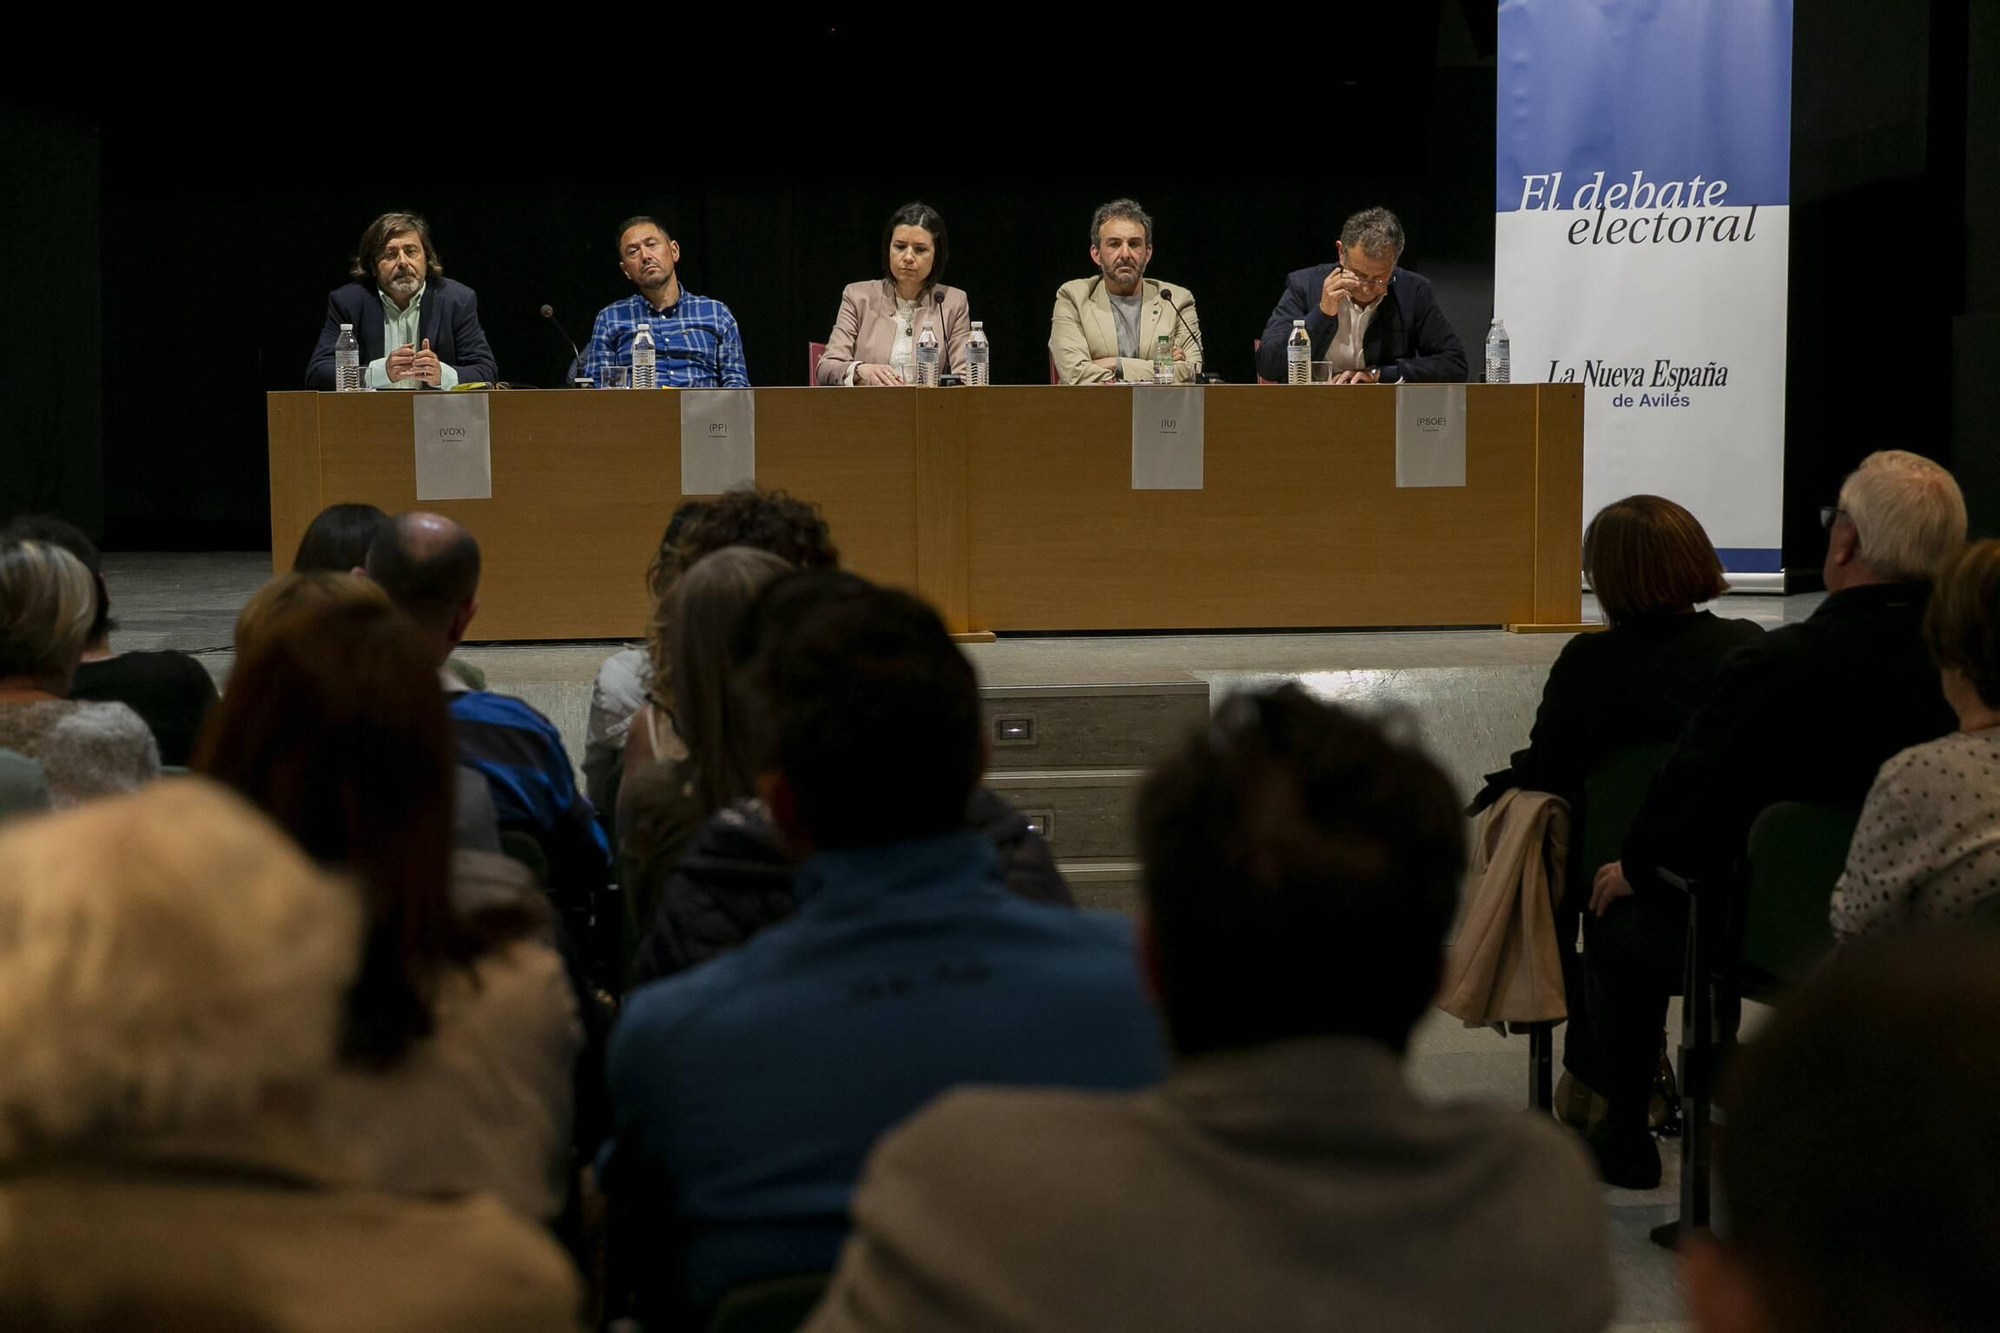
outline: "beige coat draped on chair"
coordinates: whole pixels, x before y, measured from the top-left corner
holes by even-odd
[[[1474,821],[1473,882],[1447,962],[1440,1008],[1470,1023],[1554,1021],[1568,1016],[1554,912],[1563,888],[1570,815],[1566,801],[1548,793],[1509,789]]]

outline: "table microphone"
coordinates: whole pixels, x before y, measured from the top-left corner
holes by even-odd
[[[1173,299],[1174,294],[1171,288],[1162,286],[1160,290],[1161,298],[1166,301],[1175,314],[1178,327],[1186,330],[1196,345],[1197,350],[1205,366],[1205,351],[1199,333],[1190,325],[1186,323],[1180,307]],[[1197,376],[1198,380],[1205,381],[1207,377],[1205,371]]]
[[[573,358],[566,381],[572,381],[581,372],[583,360],[581,352],[574,340],[569,336],[555,316],[552,305],[544,304],[539,307],[542,318],[549,320],[559,334],[572,348]]]

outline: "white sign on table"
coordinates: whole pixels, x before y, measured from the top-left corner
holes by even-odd
[[[1132,389],[1132,437],[1131,488],[1135,490],[1201,490],[1204,482],[1204,395],[1198,386],[1143,386]]]
[[[754,417],[754,389],[695,390],[680,391],[681,426],[680,441],[680,491],[684,496],[717,495],[737,486],[753,484],[755,473]]]
[[[492,498],[489,410],[490,394],[483,392],[418,392],[413,399],[416,500],[427,501]]]
[[[1396,387],[1396,487],[1462,487],[1466,486],[1465,429],[1466,392],[1463,384],[1401,384]]]

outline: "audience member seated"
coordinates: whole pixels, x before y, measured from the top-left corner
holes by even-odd
[[[589,803],[575,783],[574,771],[555,725],[522,700],[474,688],[442,669],[477,612],[480,551],[472,535],[451,519],[417,511],[393,518],[369,550],[365,572],[417,626],[433,654],[456,732],[460,761],[485,775],[501,831],[531,835],[547,863],[547,886],[571,938],[584,948],[592,941],[590,919],[610,875],[608,844]],[[607,966],[603,959],[593,959],[595,969]]]
[[[793,569],[774,554],[748,547],[726,547],[697,561],[675,585],[664,648],[684,759],[654,759],[629,776],[620,793],[620,882],[627,923],[622,960],[628,969],[644,929],[655,919],[662,885],[690,841],[712,814],[754,794],[754,754],[745,740],[741,701],[728,684],[732,666],[728,641],[733,625],[764,587]]]
[[[250,1328],[274,1333],[333,1333],[363,1329],[546,1333],[577,1328],[575,1273],[554,1242],[492,1198],[412,1199],[353,1186],[339,1160],[311,1131],[316,1102],[334,1068],[345,996],[355,977],[362,913],[349,886],[313,868],[277,830],[239,799],[205,780],[187,779],[0,828],[0,1118],[0,1328]],[[163,1322],[195,1311],[201,1322]]]
[[[798,873],[798,912],[722,958],[631,994],[612,1039],[608,1070],[617,1134],[606,1161],[605,1188],[641,1259],[643,1313],[656,1318],[683,1300],[706,1308],[736,1285],[768,1276],[831,1269],[846,1231],[851,1185],[873,1140],[943,1089],[966,1082],[1130,1089],[1153,1081],[1164,1069],[1161,1035],[1137,984],[1129,923],[1108,914],[1053,911],[1007,893],[991,841],[964,828],[963,814],[985,759],[974,673],[932,610],[912,596],[829,570],[774,583],[745,618],[754,651],[739,683],[753,702],[764,755],[757,784],[788,842],[807,858]]]
[[[700,559],[727,546],[746,546],[772,553],[796,569],[808,570],[838,567],[839,555],[817,506],[778,490],[764,491],[746,487],[727,492],[691,517],[677,545],[662,548],[652,580],[656,595],[655,617],[649,633],[646,701],[629,723],[623,768],[627,774],[656,758],[682,759],[686,753],[673,719],[669,659],[673,583]]]
[[[574,1069],[583,1037],[562,958],[545,940],[552,921],[547,903],[526,871],[497,852],[453,852],[453,788],[456,748],[431,649],[379,591],[352,576],[321,575],[348,580],[370,594],[338,604],[300,607],[270,622],[233,671],[228,693],[203,739],[197,766],[267,811],[318,863],[350,874],[365,897],[367,923],[360,976],[349,995],[344,1072],[327,1092],[321,1119],[328,1140],[347,1149],[359,1178],[385,1190],[410,1193],[492,1192],[534,1221],[554,1219],[566,1199]]]
[[[1993,1258],[2000,1231],[2000,1079],[1995,1076],[1994,1032],[2000,1029],[2000,947],[1984,936],[1916,930],[1837,955],[1741,1052],[1724,1089],[1729,1123],[1717,1143],[1719,1190],[1727,1205],[1713,1238],[1700,1235],[1682,1242],[1682,1285],[1693,1327],[1701,1333],[1965,1333],[1993,1328],[2000,1305],[2000,1267]]]
[[[60,809],[92,797],[134,789],[159,775],[158,745],[144,720],[124,703],[76,701],[67,697],[96,612],[96,589],[86,566],[58,545],[0,537],[0,745],[41,763],[53,804]]]
[[[78,528],[58,518],[37,515],[18,518],[8,527],[7,536],[60,546],[83,563],[94,581],[94,610],[81,660],[68,695],[71,700],[126,703],[145,720],[154,735],[162,764],[186,767],[202,722],[219,695],[209,671],[191,655],[175,651],[113,651],[108,640],[114,627],[99,551]]]
[[[392,606],[385,591],[367,579],[347,572],[319,571],[280,575],[267,582],[241,607],[234,632],[234,645],[238,661],[249,655],[269,640],[273,627],[301,609],[349,606],[357,604]],[[497,817],[484,773],[460,763],[455,772],[455,847],[467,850],[497,852],[501,850]]]
[[[1592,766],[1622,746],[1673,742],[1710,691],[1725,655],[1763,633],[1753,621],[1720,618],[1695,606],[1722,596],[1727,590],[1720,561],[1698,519],[1677,503],[1657,496],[1635,495],[1605,506],[1587,526],[1583,547],[1584,572],[1610,627],[1605,633],[1573,635],[1551,668],[1526,748],[1512,755],[1509,768],[1491,775],[1473,808],[1482,810],[1507,788],[1550,792],[1575,805]]]
[[[633,718],[645,703],[652,672],[650,648],[643,643],[617,651],[603,662],[595,679],[586,725],[583,765],[587,795],[599,812],[615,810],[626,739]],[[664,605],[683,563],[678,548],[688,521],[708,507],[706,501],[685,500],[675,509],[647,572],[647,584],[656,608]]]
[[[325,508],[312,520],[297,546],[292,567],[294,573],[352,573],[363,568],[369,548],[388,522],[388,515],[376,505],[364,503],[338,503]]]
[[[2000,657],[2000,541],[1987,540],[1968,548],[1949,568],[1930,601],[1924,624],[1924,637],[1941,674],[1943,695],[1958,719],[1958,730],[1943,738],[1902,751],[1884,764],[1869,791],[1830,910],[1835,936],[1845,944],[1911,924],[1948,922],[1965,916],[1981,902],[2000,893]]]
[[[877,1147],[854,1199],[854,1235],[810,1331],[980,1328],[984,1330],[1463,1329],[1596,1333],[1614,1312],[1603,1211],[1585,1158],[1559,1128],[1507,1108],[1436,1103],[1414,1091],[1401,1069],[1412,1029],[1434,997],[1467,853],[1453,784],[1413,742],[1288,685],[1270,693],[1237,695],[1150,778],[1139,797],[1143,908],[1139,952],[1178,1058],[1159,1086],[1129,1095],[967,1088],[936,1101]]]
[[[631,986],[685,969],[734,947],[793,910],[795,862],[753,787],[760,756],[729,679],[747,660],[748,646],[730,632],[746,603],[784,562],[740,546],[702,558],[680,581],[671,611],[665,652],[675,709],[695,761],[692,770],[667,760],[650,763],[631,774],[621,815],[621,883],[635,929],[647,929],[627,967]],[[1032,901],[1068,906],[1074,902],[1045,842],[1012,806],[981,783],[967,804],[966,827],[993,842],[1008,889]]]
[[[1904,748],[1945,735],[1955,723],[1924,645],[1922,624],[1932,578],[1963,549],[1967,513],[1956,482],[1939,465],[1905,451],[1870,454],[1846,480],[1828,517],[1827,598],[1806,621],[1770,632],[1731,654],[1708,701],[1694,716],[1656,779],[1624,843],[1622,860],[1598,868],[1584,927],[1582,1023],[1574,1022],[1579,997],[1573,994],[1564,1065],[1576,1081],[1607,1099],[1608,1112],[1589,1138],[1605,1181],[1629,1188],[1652,1188],[1659,1180],[1659,1155],[1645,1120],[1668,998],[1681,984],[1687,923],[1686,897],[1657,878],[1660,868],[1709,883],[1725,881],[1744,855],[1749,827],[1764,807],[1789,799],[1858,809],[1881,764]]]

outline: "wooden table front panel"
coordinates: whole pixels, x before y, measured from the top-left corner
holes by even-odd
[[[1534,386],[1476,386],[1468,393],[1466,486],[1398,489],[1395,483],[1395,393],[1388,389],[1213,387],[1206,389],[1204,485],[1198,492],[1131,490],[1131,390],[1115,388],[998,388],[941,399],[967,440],[968,621],[980,631],[1499,624],[1531,620],[1535,605],[1536,474]]]
[[[492,499],[426,502],[423,506],[464,523],[482,544],[481,610],[471,632],[478,640],[636,637],[652,612],[644,574],[680,495],[678,392],[513,391],[490,394]],[[917,444],[914,394],[832,395],[803,388],[756,391],[756,480],[821,504],[846,566],[881,581],[912,586],[917,568]],[[283,467],[276,453],[304,448],[302,440],[278,438],[280,422],[296,423],[295,436],[318,408],[318,506],[345,501],[371,502],[391,512],[416,508],[412,406],[405,394],[272,395],[273,471],[288,497],[305,489],[304,467]],[[292,520],[278,533],[280,486],[274,485],[274,565],[286,568],[298,533]]]

